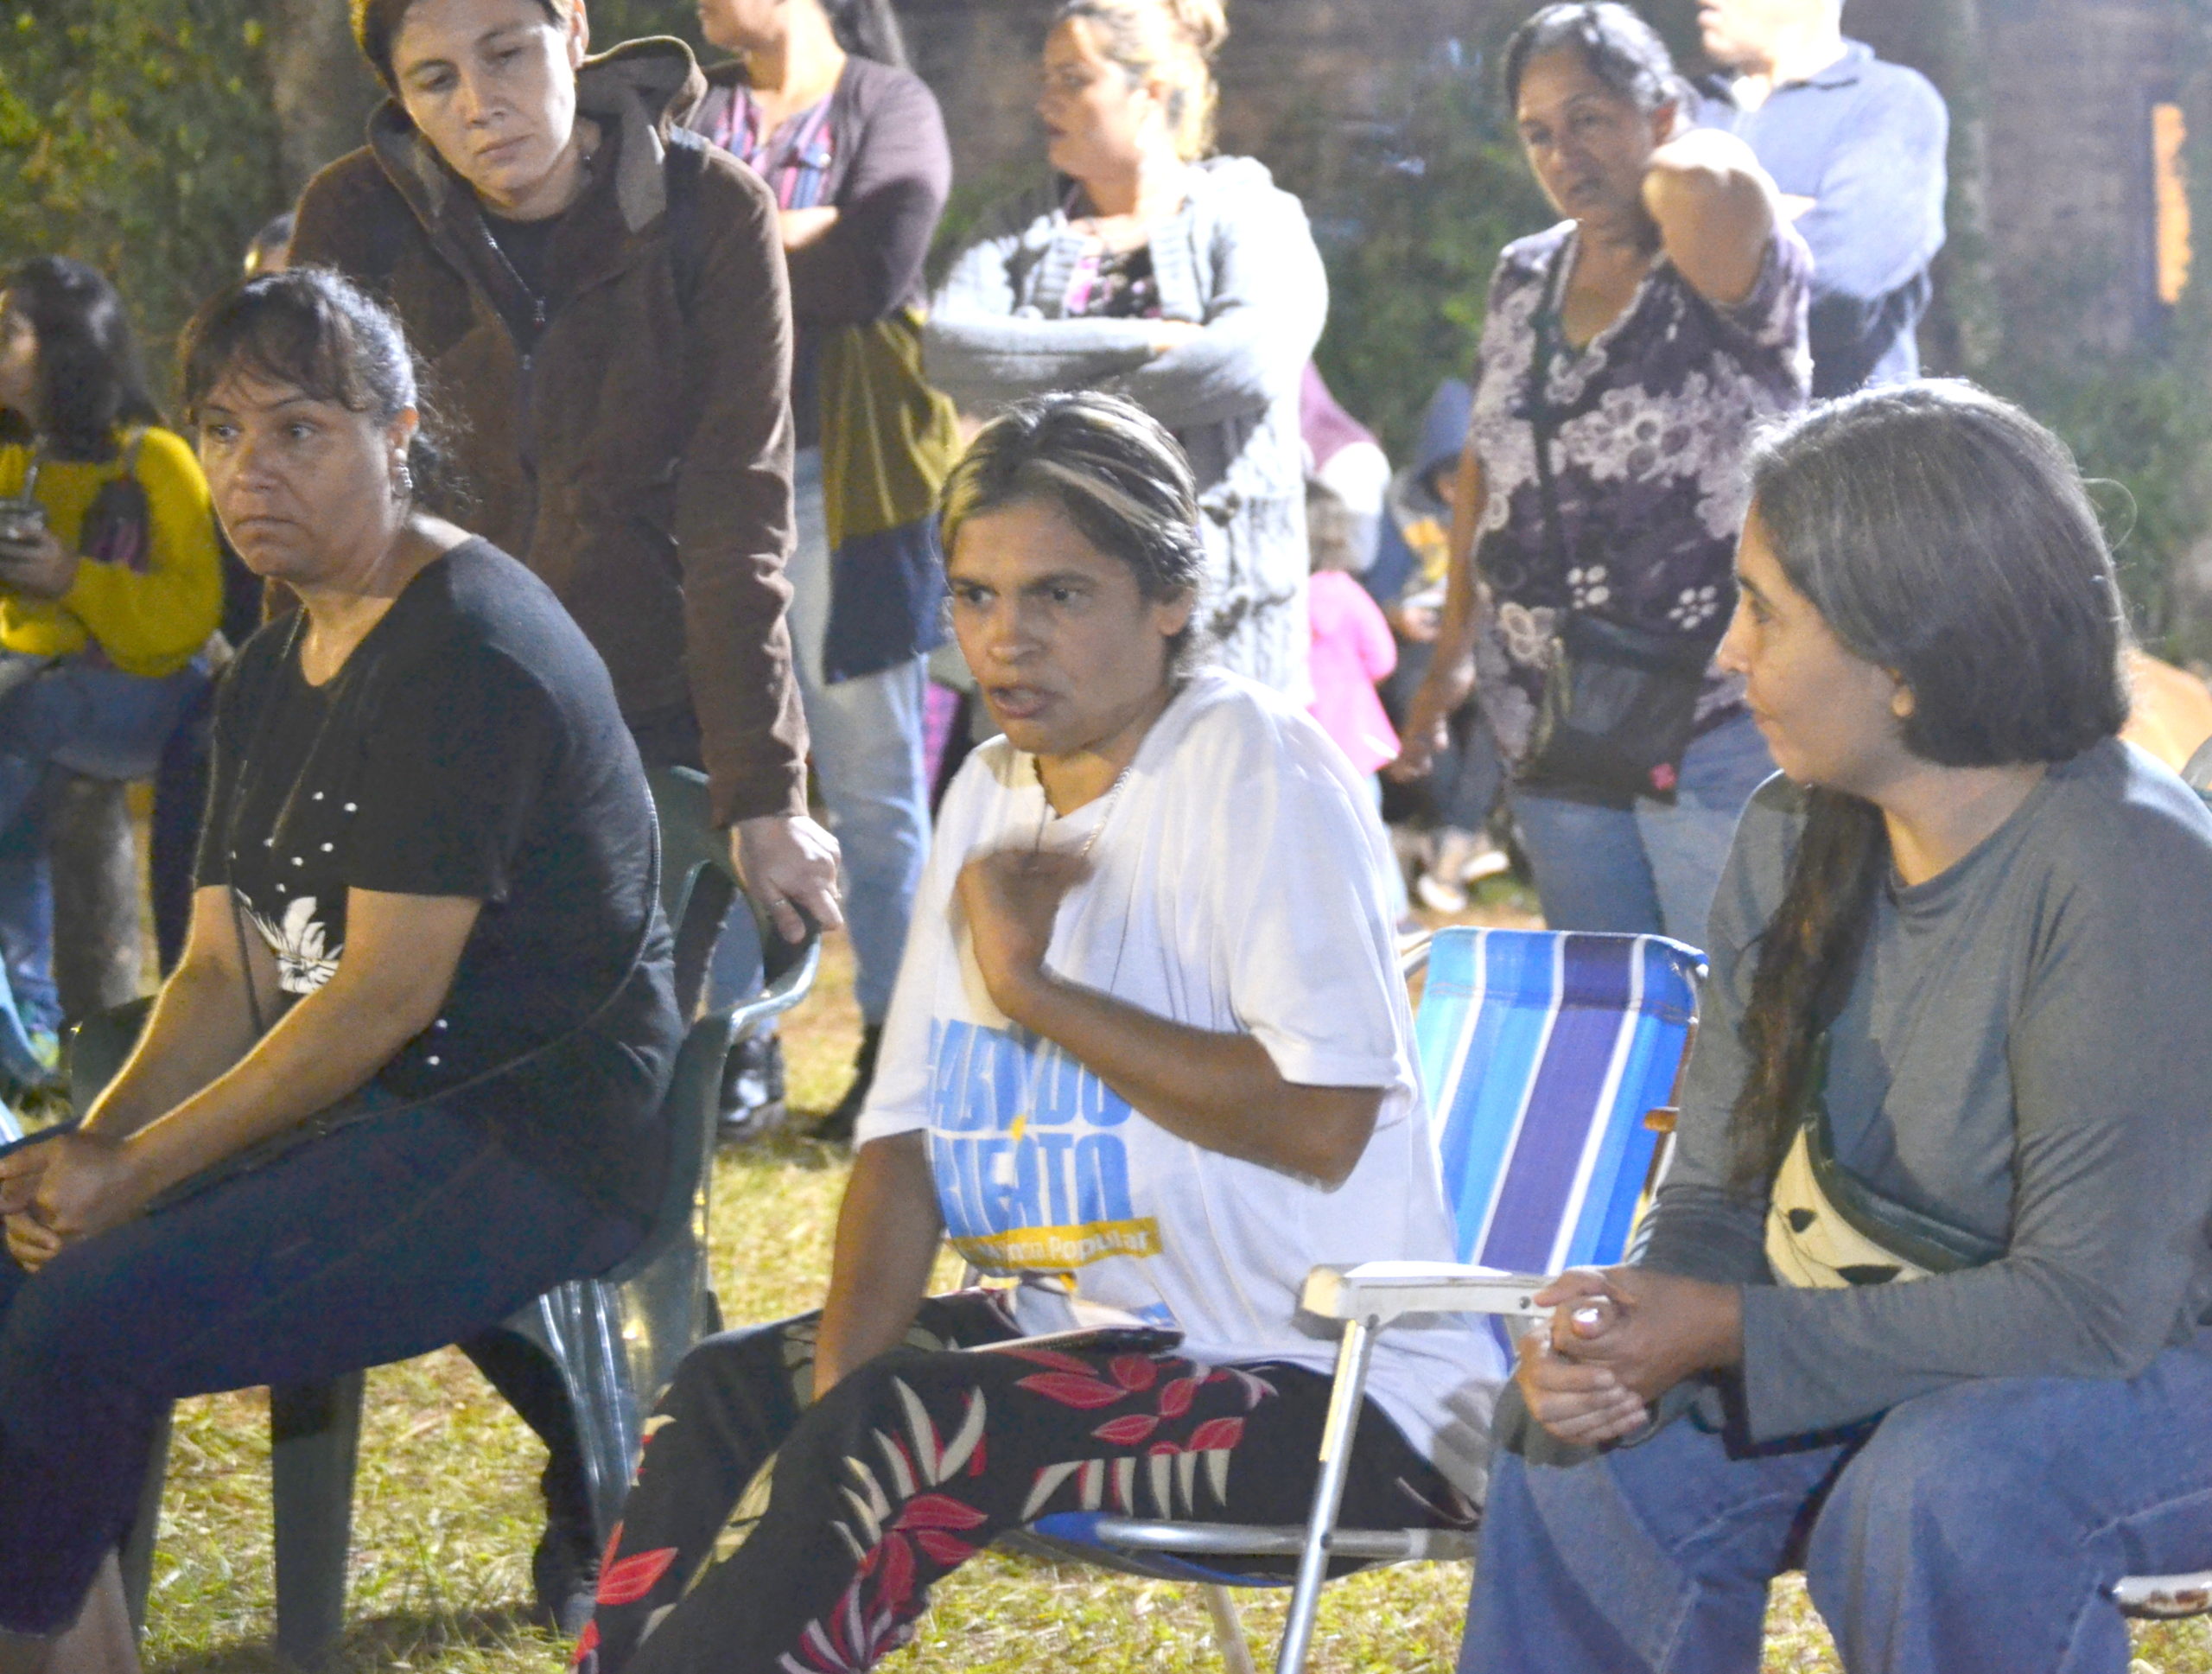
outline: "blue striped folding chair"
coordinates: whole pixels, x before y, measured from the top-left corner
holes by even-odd
[[[1459,1263],[1380,1263],[1313,1270],[1301,1298],[1307,1313],[1344,1322],[1311,1518],[1302,1529],[1147,1521],[1085,1512],[1050,1515],[1008,1542],[1020,1550],[1201,1586],[1231,1674],[1254,1668],[1229,1587],[1285,1585],[1286,1575],[1237,1568],[1237,1560],[1298,1561],[1290,1609],[1275,1664],[1278,1674],[1298,1674],[1306,1662],[1321,1582],[1331,1571],[1386,1562],[1471,1560],[1472,1534],[1438,1530],[1338,1531],[1335,1523],[1376,1333],[1406,1314],[1487,1312],[1510,1349],[1501,1315],[1535,1312],[1521,1276],[1618,1261],[1662,1164],[1678,1078],[1694,1034],[1700,954],[1662,938],[1457,927],[1440,932],[1408,962],[1408,978],[1427,966],[1415,1033],[1457,1232]]]

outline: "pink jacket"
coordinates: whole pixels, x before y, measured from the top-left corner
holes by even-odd
[[[1400,743],[1377,695],[1376,684],[1394,672],[1398,659],[1395,640],[1379,607],[1354,576],[1340,571],[1323,570],[1309,576],[1310,671],[1314,696],[1309,710],[1362,773],[1371,773],[1397,755]]]

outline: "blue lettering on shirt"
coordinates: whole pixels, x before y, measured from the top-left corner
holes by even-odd
[[[1058,1045],[1020,1030],[994,1029],[964,1021],[938,1019],[931,1023],[929,1098],[931,1161],[947,1233],[955,1240],[995,1241],[997,1250],[1096,1251],[1089,1259],[1156,1249],[1156,1232],[1135,1224],[1123,1129],[1131,1113],[1129,1104]],[[1039,1229],[1056,1236],[1033,1246],[1018,1236]]]

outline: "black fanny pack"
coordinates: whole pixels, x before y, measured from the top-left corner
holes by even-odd
[[[1909,1282],[1986,1265],[2003,1257],[2007,1246],[1882,1195],[1841,1162],[1836,1155],[1825,1094],[1831,1041],[1822,1034],[1800,1092],[1796,1133],[1771,1188],[1764,1243],[1769,1261],[1779,1284],[1804,1288],[1837,1288]]]
[[[1710,642],[1654,633],[1570,611],[1555,639],[1528,752],[1516,770],[1516,781],[1539,794],[1626,808],[1641,797],[1672,801],[1681,761],[1694,733],[1697,704],[1711,651]]]

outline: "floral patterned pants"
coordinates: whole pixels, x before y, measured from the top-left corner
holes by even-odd
[[[1081,1510],[1196,1520],[1297,1524],[1306,1518],[1330,1379],[1311,1369],[1276,1363],[1209,1368],[1178,1356],[1063,1352],[1041,1347],[965,1353],[1019,1335],[997,1299],[973,1290],[925,1302],[906,1346],[856,1369],[818,1403],[809,1404],[817,1314],[708,1340],[689,1354],[646,1427],[646,1450],[602,1568],[597,1612],[575,1654],[582,1674],[864,1670],[912,1639],[931,1585],[1001,1534],[1052,1512]],[[1473,1512],[1370,1402],[1359,1425],[1342,1516],[1346,1527],[1464,1526]],[[765,1512],[753,1519],[748,1486],[773,1458]]]

